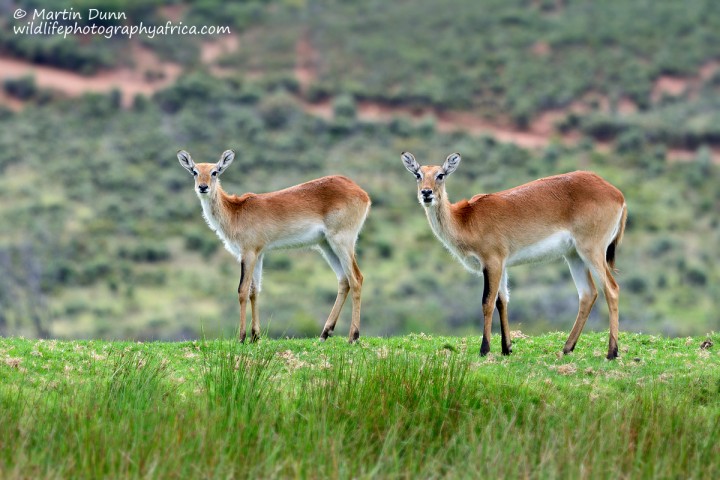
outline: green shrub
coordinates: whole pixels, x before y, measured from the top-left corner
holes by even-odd
[[[258,111],[266,126],[271,129],[279,129],[287,125],[292,117],[298,113],[298,108],[294,99],[286,91],[280,91],[269,96],[262,100],[258,107]]]
[[[355,101],[353,97],[349,95],[341,95],[336,97],[333,101],[333,110],[335,119],[340,119],[338,118],[353,120],[356,118],[357,108]]]
[[[185,248],[191,251],[197,251],[205,258],[209,258],[218,249],[220,242],[216,235],[212,234],[207,228],[201,231],[199,230],[188,231],[185,235]]]
[[[171,258],[170,252],[166,244],[148,240],[143,240],[135,245],[121,247],[119,251],[119,256],[136,262],[153,263],[165,261]]]
[[[34,75],[27,75],[19,78],[9,78],[3,81],[3,85],[5,92],[10,96],[23,100],[29,100],[36,96],[38,92],[38,88],[35,82]]]

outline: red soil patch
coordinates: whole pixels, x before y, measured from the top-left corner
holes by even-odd
[[[175,5],[166,5],[159,7],[159,11],[160,15],[169,20],[173,22],[177,22],[181,21],[184,15],[187,10],[187,6],[182,4],[177,4]]]
[[[86,76],[53,67],[36,65],[17,59],[6,57],[0,57],[0,80],[19,77],[32,74],[38,87],[59,91],[70,96],[78,96],[88,92],[106,93],[116,89],[121,92],[123,106],[131,106],[134,96],[140,94],[149,95],[173,82],[179,74],[181,69],[178,65],[160,62],[153,53],[137,44],[133,44],[131,54],[135,64],[134,68],[126,67],[102,72],[93,76]]]
[[[693,81],[689,79],[685,78],[669,76],[660,76],[655,82],[652,91],[651,97],[653,102],[659,101],[663,95],[675,96],[679,96],[686,92],[690,88]]]
[[[713,60],[702,65],[695,76],[678,76],[664,75],[659,77],[655,82],[652,90],[651,97],[653,102],[659,101],[663,95],[678,96],[687,93],[690,98],[696,98],[699,91],[703,84],[707,80],[720,69],[720,62]]]
[[[174,63],[160,61],[154,53],[137,42],[133,42],[130,47],[131,66],[104,71],[92,76],[85,76],[69,71],[52,67],[34,64],[14,58],[0,56],[0,81],[29,75],[33,75],[38,86],[60,92],[72,97],[88,92],[106,93],[116,89],[122,93],[122,106],[127,107],[131,105],[134,98],[137,94],[149,95],[172,84],[182,72],[182,67]],[[227,71],[213,64],[223,54],[232,52],[238,48],[239,42],[237,35],[226,35],[215,40],[203,43],[201,49],[201,61],[210,66],[214,74],[227,74]],[[15,110],[22,108],[22,101],[8,97],[3,91],[0,95],[0,102]],[[174,12],[178,19],[182,17],[180,9],[168,7],[162,11]]]
[[[535,55],[541,57],[548,56],[552,51],[550,44],[544,41],[537,41],[530,47],[530,51]]]
[[[508,125],[503,125],[483,118],[471,112],[463,111],[440,111],[430,108],[414,108],[390,106],[375,102],[363,101],[357,104],[357,117],[360,121],[369,122],[389,122],[397,117],[404,117],[416,122],[420,121],[424,118],[431,117],[435,119],[437,130],[443,132],[464,131],[474,135],[487,135],[504,142],[514,143],[523,148],[533,149],[546,147],[554,140],[574,142],[568,135],[567,138],[554,134],[539,133],[532,130],[524,131]],[[330,119],[334,116],[331,101],[312,103],[301,101],[301,105],[306,112],[326,119]]]
[[[203,42],[200,55],[202,63],[209,65],[214,65],[221,56],[234,52],[239,48],[239,40],[238,35],[232,34],[219,37],[214,41]]]
[[[294,74],[300,85],[301,91],[306,92],[309,86],[318,79],[319,53],[314,49],[307,33],[298,40],[295,47],[296,55]]]

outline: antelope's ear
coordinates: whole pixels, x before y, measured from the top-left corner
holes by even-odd
[[[182,166],[191,173],[194,174],[194,170],[195,164],[192,159],[189,153],[183,150],[179,150],[177,153],[177,157],[181,165]]]
[[[408,152],[404,152],[401,154],[401,158],[406,169],[412,173],[417,176],[420,169],[420,166],[413,155]]]
[[[442,167],[446,176],[452,173],[456,170],[460,163],[461,157],[459,153],[451,153],[447,158]]]
[[[216,163],[215,169],[219,174],[223,172],[233,161],[235,157],[234,151],[230,150],[226,150],[221,156],[220,160]]]

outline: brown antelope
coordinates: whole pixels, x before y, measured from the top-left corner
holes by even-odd
[[[423,206],[433,232],[451,253],[471,272],[484,275],[484,288],[482,302],[484,325],[480,355],[486,355],[490,350],[491,323],[494,307],[498,309],[501,327],[502,353],[507,356],[512,351],[506,307],[509,299],[507,268],[515,265],[564,258],[568,264],[579,295],[579,312],[563,351],[566,355],[573,351],[597,296],[591,272],[601,281],[609,310],[610,326],[608,359],[617,358],[619,288],[612,275],[617,248],[623,236],[627,215],[627,209],[622,192],[594,173],[580,171],[544,178],[497,193],[475,195],[472,199],[450,204],[445,189],[445,179],[458,168],[461,158],[457,152],[449,155],[442,166],[420,166],[412,154],[406,152],[401,155],[404,165],[417,179],[419,201]]]
[[[219,177],[232,162],[235,155],[230,149],[224,152],[217,163],[194,163],[189,153],[181,150],[177,154],[180,164],[195,177],[195,190],[200,200],[204,217],[208,225],[222,240],[226,249],[238,259],[241,269],[238,291],[240,314],[239,339],[244,342],[246,337],[246,304],[250,298],[252,319],[251,342],[259,339],[260,331],[257,297],[261,289],[262,265],[265,252],[277,249],[311,247],[318,249],[334,271],[338,279],[338,293],[333,307],[321,334],[322,341],[333,333],[340,312],[349,292],[352,292],[352,320],[349,336],[350,343],[359,338],[361,289],[363,278],[355,258],[355,243],[369,211],[371,201],[367,193],[351,180],[342,176],[328,176],[278,191],[260,194],[247,193],[240,196],[227,194],[221,187]]]

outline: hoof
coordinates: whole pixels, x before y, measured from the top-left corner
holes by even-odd
[[[246,339],[246,335],[247,334],[243,333],[238,336],[238,338],[239,342],[244,344]]]
[[[354,343],[359,339],[360,335],[359,329],[358,331],[352,332],[349,337],[349,343]]]
[[[486,356],[490,351],[490,345],[487,339],[483,337],[480,352],[480,356]]]
[[[252,343],[256,343],[260,338],[260,334],[258,333],[252,332],[250,342]]]
[[[609,360],[613,360],[617,358],[618,356],[618,348],[616,342],[611,342],[610,346],[609,347],[608,354],[606,358]]]
[[[509,356],[512,352],[512,348],[505,348],[503,347],[502,351],[502,355],[507,356]]]

